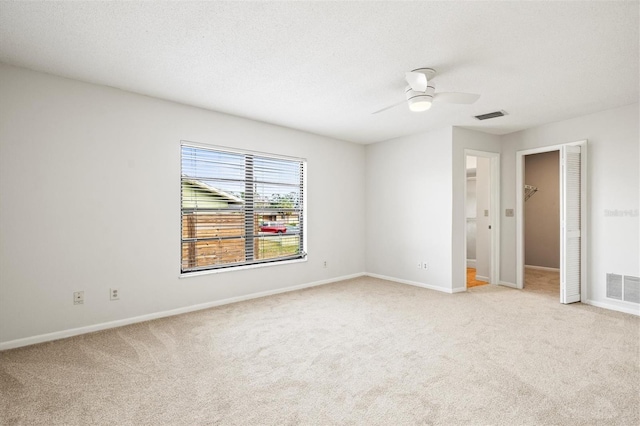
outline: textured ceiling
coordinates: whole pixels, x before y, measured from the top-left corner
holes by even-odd
[[[617,2],[430,2],[5,2],[0,2],[0,61],[71,78],[104,85],[355,142],[370,143],[450,125],[455,125],[500,134],[636,102],[639,98],[639,1]],[[436,90],[478,93],[483,96],[473,105],[436,104],[425,113],[410,113],[405,104],[374,116],[371,112],[403,99],[404,71],[426,66],[437,68]],[[500,109],[506,110],[510,115],[482,123],[471,116]]]

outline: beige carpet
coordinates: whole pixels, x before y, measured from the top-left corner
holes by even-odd
[[[525,268],[525,279],[524,290],[555,297],[559,302],[560,298],[560,286],[559,271],[554,271],[542,270],[529,268]]]
[[[178,316],[0,353],[0,425],[191,425],[210,424],[233,425],[333,425],[484,425],[493,424],[516,425],[640,425],[639,318],[580,304],[565,306],[548,294],[487,285],[452,295],[370,278],[357,279]]]

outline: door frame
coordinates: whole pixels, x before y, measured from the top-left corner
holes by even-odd
[[[588,202],[587,197],[587,173],[588,169],[587,152],[588,140],[584,140],[517,151],[516,156],[516,276],[516,288],[520,289],[524,289],[524,172],[525,168],[524,161],[526,155],[555,151],[560,151],[563,146],[581,146],[581,151],[581,256],[581,278],[580,285],[581,301],[587,301],[587,253],[588,227],[587,206]],[[564,208],[560,199],[560,209]],[[562,181],[562,176],[560,176],[560,185]],[[559,234],[561,235],[561,229],[558,229]]]
[[[496,152],[484,151],[468,149],[464,149],[464,157],[465,161],[464,174],[464,201],[463,205],[465,218],[467,209],[467,201],[466,156],[473,156],[486,158],[490,159],[490,217],[491,230],[490,235],[490,267],[489,284],[496,285],[500,283],[500,192],[500,164],[501,154]],[[465,263],[464,275],[465,291],[467,290],[467,279],[466,268],[467,246],[466,219],[465,219],[464,242],[463,246]]]

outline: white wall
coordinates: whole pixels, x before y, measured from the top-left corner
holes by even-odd
[[[139,316],[223,299],[356,274],[364,272],[364,146],[354,144],[98,86],[0,64],[0,343],[37,335]],[[180,139],[305,158],[308,162],[308,262],[229,272],[179,279],[180,251]],[[85,305],[73,306],[71,294],[77,290],[85,290]],[[110,287],[120,288],[121,300],[112,303],[108,296]],[[321,267],[326,259],[329,268]]]
[[[502,209],[515,208],[515,156],[517,151],[532,148],[560,144],[587,139],[588,143],[588,246],[587,260],[588,276],[588,299],[598,304],[630,309],[630,304],[605,299],[605,279],[608,272],[638,276],[640,271],[640,248],[638,207],[640,179],[639,171],[639,112],[638,103],[627,106],[542,126],[503,136],[502,177]],[[515,219],[502,216],[502,249],[501,276],[504,281],[516,283],[516,226]],[[635,212],[635,215],[619,216],[607,216],[607,210]],[[637,311],[637,304],[631,307]]]
[[[366,146],[366,233],[367,237],[366,254],[366,271],[370,273],[450,291],[451,279],[452,157],[451,127]],[[416,268],[420,261],[428,263],[428,270]]]
[[[450,265],[452,269],[452,284],[454,290],[464,290],[466,278],[466,259],[465,243],[466,221],[464,207],[465,194],[466,166],[465,149],[469,149],[488,152],[501,153],[500,136],[454,127],[452,133],[452,143],[453,147],[452,158],[452,201],[453,205],[452,216],[452,240],[451,245],[452,261]]]

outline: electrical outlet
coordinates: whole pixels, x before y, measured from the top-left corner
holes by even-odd
[[[418,262],[417,267],[419,269],[423,268],[422,267],[422,263],[420,262]]]
[[[427,263],[425,261],[422,266],[423,269],[426,270],[428,269]]]
[[[84,291],[78,291],[73,293],[73,303],[76,305],[80,304],[84,304]]]
[[[327,268],[327,262],[326,259],[323,263],[323,268]]]
[[[119,300],[119,290],[114,288],[111,288],[110,291],[110,300]]]

